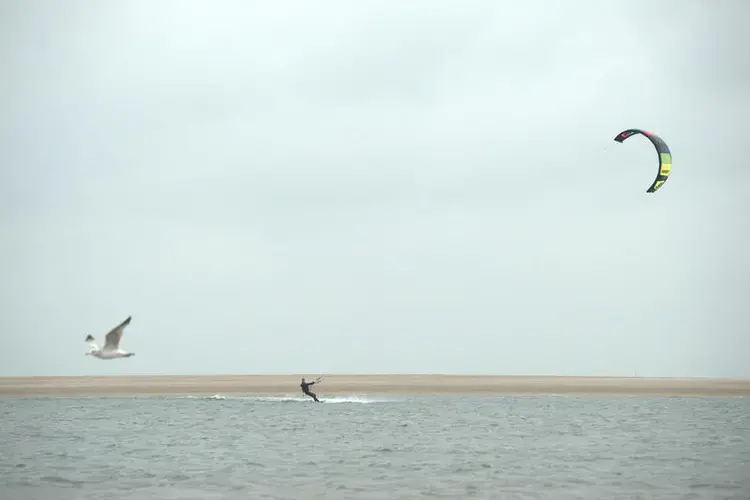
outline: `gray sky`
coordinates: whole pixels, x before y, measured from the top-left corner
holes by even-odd
[[[750,312],[745,308],[750,291],[750,172],[748,165],[750,62],[746,29],[748,1],[507,1],[314,2],[0,0],[0,232],[0,375],[408,372],[586,375],[750,376]],[[675,156],[672,177],[656,195],[644,192],[656,176],[656,153],[640,135],[618,145],[612,137],[629,126],[653,130],[665,139]],[[108,362],[85,357],[85,334],[101,336],[127,316],[134,315],[121,344],[136,357]]]

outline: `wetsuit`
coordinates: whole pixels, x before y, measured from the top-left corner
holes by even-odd
[[[309,386],[313,385],[317,382],[316,381],[308,382],[303,381],[300,385],[301,388],[303,393],[313,398],[315,402],[319,402],[319,401],[315,393],[314,393],[309,390]]]

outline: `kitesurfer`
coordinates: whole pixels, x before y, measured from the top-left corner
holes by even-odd
[[[301,380],[300,386],[304,394],[311,397],[315,402],[320,402],[317,397],[316,394],[310,391],[309,387],[319,382],[322,379],[319,378],[311,382],[306,382],[304,376]]]

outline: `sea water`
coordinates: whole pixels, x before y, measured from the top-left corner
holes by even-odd
[[[381,398],[373,397],[331,397],[321,404],[299,397],[215,397],[55,398],[0,398],[0,500],[165,499],[414,499],[418,498],[577,499],[750,499],[750,398],[509,396],[505,397],[430,396]]]

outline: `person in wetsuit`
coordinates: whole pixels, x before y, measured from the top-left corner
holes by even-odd
[[[320,379],[316,379],[315,381],[310,382],[306,382],[304,377],[303,379],[302,377],[300,386],[304,394],[311,397],[316,402],[320,402],[317,397],[316,394],[310,391],[309,387],[320,381]]]

